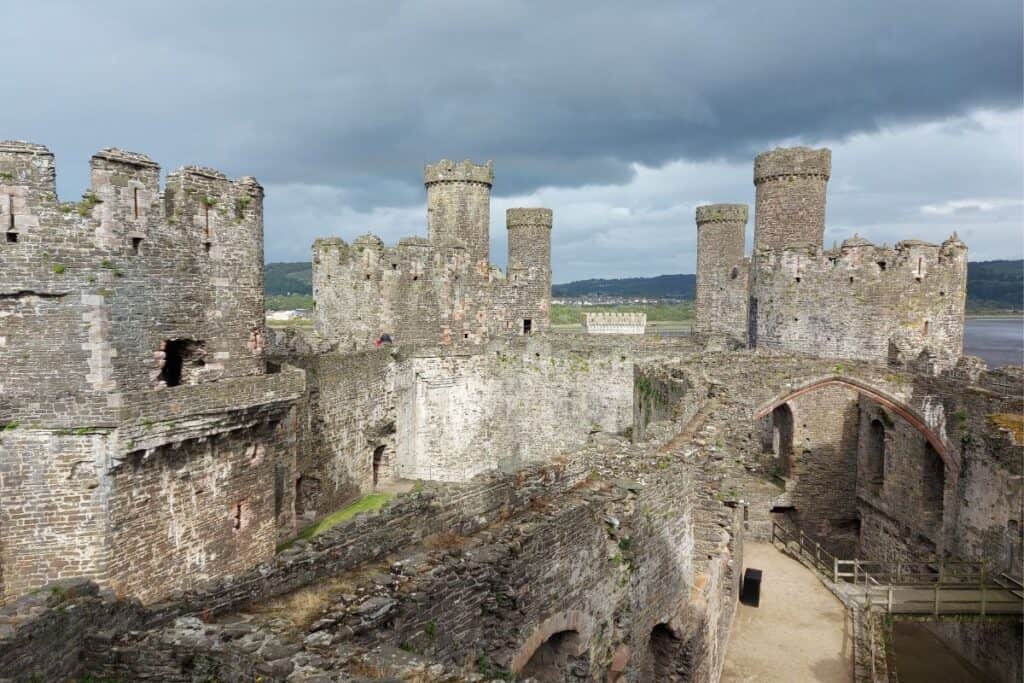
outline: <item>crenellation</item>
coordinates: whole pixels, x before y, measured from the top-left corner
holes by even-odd
[[[388,244],[375,235],[317,239],[312,248],[315,328],[266,328],[263,273],[263,189],[252,176],[233,180],[211,169],[189,166],[171,173],[161,193],[158,166],[147,156],[111,148],[93,155],[91,187],[79,205],[62,204],[37,188],[53,175],[52,154],[28,143],[0,143],[0,191],[16,197],[18,240],[0,242],[0,642],[0,678],[182,680],[211,675],[233,680],[338,679],[372,675],[405,679],[716,680],[722,677],[744,566],[744,544],[797,530],[838,557],[928,565],[964,558],[1019,577],[1024,557],[1020,513],[1024,370],[996,369],[961,355],[967,248],[955,234],[939,245],[912,239],[881,247],[857,235],[826,251],[821,243],[829,150],[777,150],[758,157],[754,249],[745,257],[746,205],[697,206],[697,335],[647,337],[645,313],[587,312],[583,333],[550,332],[552,209],[512,207],[506,214],[509,248],[507,273],[488,263],[492,166],[444,160],[426,168],[427,234]],[[1019,679],[1020,633],[987,618],[981,630],[962,619],[935,628],[981,669],[994,662]],[[337,520],[402,490],[378,512]],[[854,652],[865,651],[863,625],[853,624]]]
[[[126,477],[122,463],[168,447],[182,470],[199,465],[204,448],[175,449],[174,443],[204,443],[225,433],[246,441],[260,428],[252,410],[282,416],[302,391],[301,376],[266,375],[263,266],[262,188],[252,177],[233,182],[213,170],[191,167],[169,174],[166,191],[160,193],[159,166],[145,155],[110,147],[90,159],[91,186],[78,204],[59,204],[50,189],[55,175],[52,155],[41,146],[5,143],[0,146],[0,173],[23,190],[13,208],[30,212],[34,222],[19,221],[17,240],[0,240],[0,319],[4,320],[0,358],[5,370],[0,386],[0,424],[8,426],[0,445],[0,471],[16,471],[18,476],[0,477],[0,532],[1,600],[71,574],[88,575],[107,585],[162,591],[174,581],[146,585],[147,575],[163,568],[186,516],[200,510],[229,527],[226,504],[197,497],[186,507],[172,494],[165,513],[147,515],[145,506],[133,508],[125,524],[146,520],[150,558],[118,563],[119,523],[109,524],[124,491],[152,490],[150,501],[169,493],[167,470],[140,470]],[[271,531],[268,543],[265,530],[236,547],[237,563],[247,566],[272,552],[277,523],[264,506],[250,508]],[[220,542],[211,527],[194,537],[194,551],[219,573],[230,569],[210,552]],[[291,462],[287,438],[264,446],[267,461]],[[77,531],[53,533],[47,544],[38,544],[38,529],[62,529],[70,522]],[[141,433],[129,416],[152,408]],[[32,482],[46,482],[57,496],[39,496]]]
[[[401,345],[479,346],[496,336],[526,335],[545,332],[550,325],[551,251],[552,210],[544,208],[510,208],[506,216],[509,235],[509,269],[504,276],[489,263],[489,208],[493,166],[443,160],[425,169],[428,237],[403,237],[395,247],[386,247],[377,236],[361,235],[349,246],[337,238],[316,240],[313,249],[313,280],[317,335],[351,352],[372,347],[384,334]]]

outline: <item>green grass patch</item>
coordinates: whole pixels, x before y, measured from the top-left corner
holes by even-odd
[[[268,295],[266,298],[266,309],[274,311],[278,310],[313,309],[314,301],[312,295],[298,294],[288,294],[286,295]]]
[[[380,493],[376,493],[367,495],[350,505],[329,515],[318,522],[302,530],[296,538],[308,540],[353,517],[357,514],[364,512],[378,511],[389,501],[394,498],[394,494]]]

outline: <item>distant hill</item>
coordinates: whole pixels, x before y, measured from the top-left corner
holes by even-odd
[[[693,299],[695,295],[695,274],[676,274],[674,275],[663,275],[649,278],[593,279],[553,285],[552,292],[553,297],[577,297],[589,295],[600,295],[630,297],[651,297],[660,298]]]
[[[1024,310],[1024,260],[998,260],[982,262],[969,262],[968,267],[968,308],[973,311],[990,310]],[[553,285],[552,294],[556,297],[575,297],[600,295],[630,297],[693,299],[695,290],[695,274],[674,274],[647,278],[593,279]],[[266,265],[266,291],[267,295],[311,294],[311,264],[307,262],[271,263]]]
[[[299,294],[312,295],[311,275],[312,277],[311,262],[288,262],[268,263],[265,267],[265,293],[271,296],[278,295]]]
[[[1003,309],[1024,310],[1024,260],[997,260],[982,262],[968,262],[968,308],[976,310],[993,309]]]

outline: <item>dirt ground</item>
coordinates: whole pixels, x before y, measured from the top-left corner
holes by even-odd
[[[732,683],[813,681],[826,683],[848,683],[853,680],[852,625],[843,606],[819,581],[811,571],[767,543],[744,543],[744,566],[763,571],[759,608],[738,604],[721,680]]]

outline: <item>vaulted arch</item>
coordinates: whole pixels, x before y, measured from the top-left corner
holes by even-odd
[[[580,656],[586,652],[592,629],[592,620],[588,615],[582,612],[570,610],[554,614],[536,627],[521,646],[510,662],[510,670],[517,675],[524,669],[540,648],[547,645],[549,640],[557,641],[554,644],[561,655]]]
[[[769,414],[778,407],[800,396],[831,386],[842,386],[853,390],[872,399],[901,417],[924,437],[944,463],[954,471],[959,471],[958,465],[952,456],[950,448],[940,435],[930,428],[922,415],[904,402],[881,390],[854,378],[836,375],[832,375],[813,380],[774,397],[755,412],[754,418],[759,419]]]

